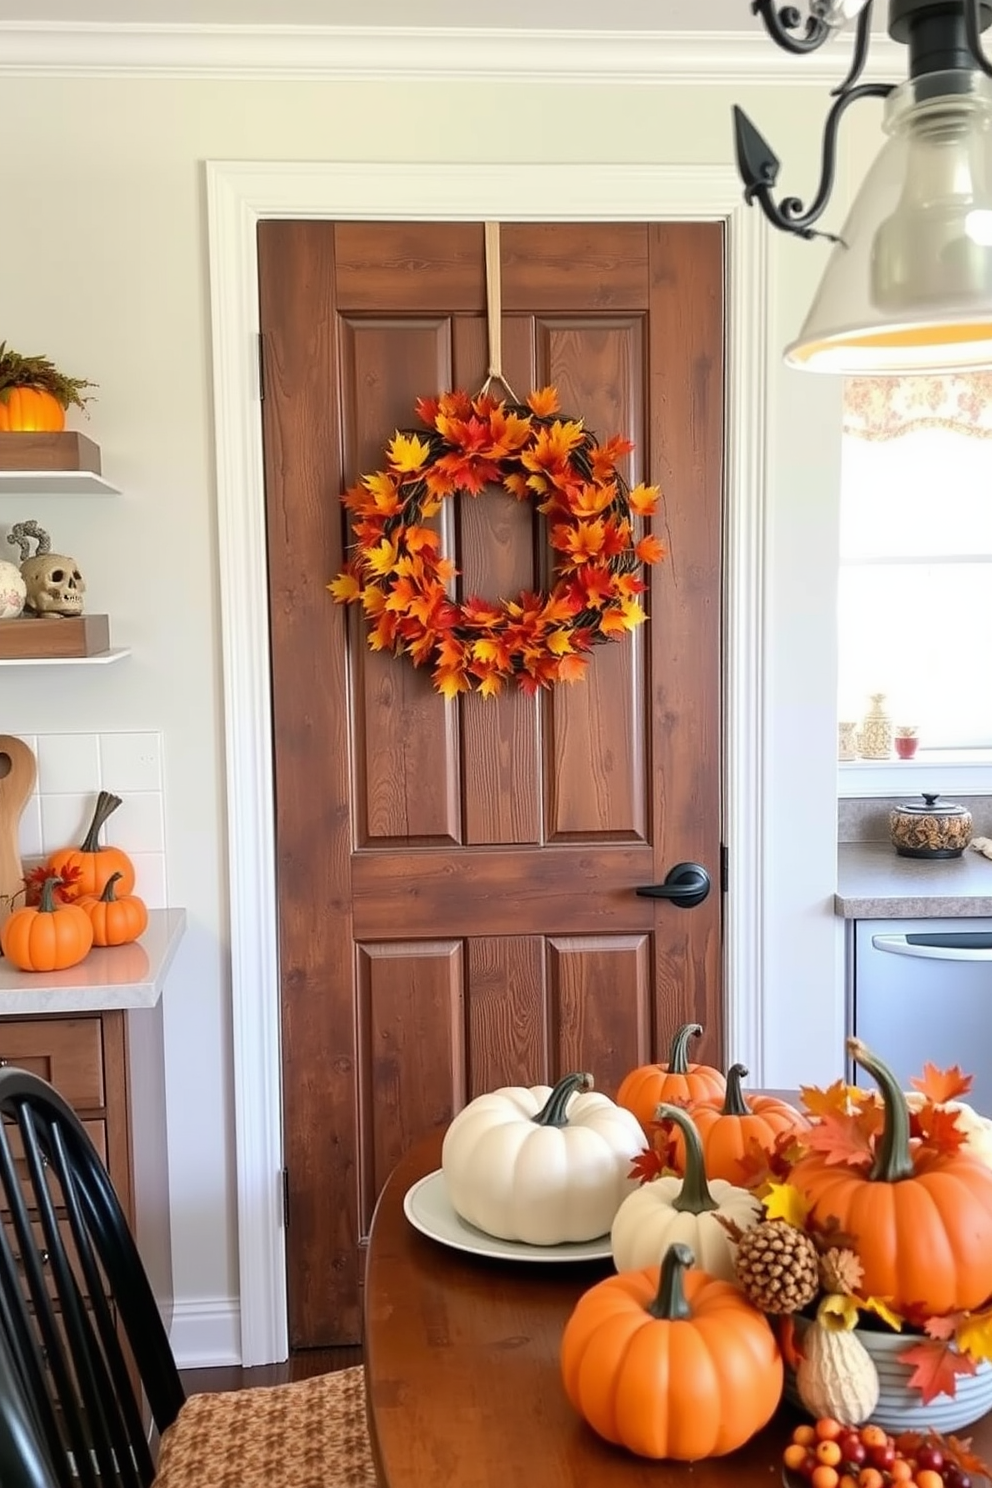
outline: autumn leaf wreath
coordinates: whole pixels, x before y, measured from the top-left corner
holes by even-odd
[[[353,515],[352,529],[356,542],[342,572],[327,586],[337,603],[360,603],[370,628],[369,647],[409,656],[416,666],[430,665],[434,687],[448,699],[472,690],[491,698],[512,680],[526,693],[584,676],[592,646],[621,638],[647,618],[638,597],[645,589],[640,567],[665,557],[664,544],[653,534],[636,535],[635,520],[653,515],[659,496],[658,487],[626,485],[616,462],[634,446],[617,435],[601,445],[580,419],[559,415],[557,390],[548,387],[530,394],[524,404],[456,391],[418,400],[415,409],[427,432],[397,431],[386,449],[387,468],[364,476],[341,499]],[[519,501],[532,501],[549,522],[549,542],[555,553],[555,581],[549,593],[523,592],[515,600],[453,599],[448,588],[457,574],[453,561],[442,554],[440,533],[425,524],[453,496],[474,496],[497,484]]]

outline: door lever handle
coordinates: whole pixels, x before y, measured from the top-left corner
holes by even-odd
[[[661,884],[638,886],[635,891],[638,896],[670,900],[676,906],[686,909],[698,906],[705,900],[711,889],[710,875],[702,865],[688,862],[675,865],[668,873]]]

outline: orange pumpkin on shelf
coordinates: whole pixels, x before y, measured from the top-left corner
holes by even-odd
[[[87,380],[68,376],[60,372],[48,358],[43,356],[24,356],[8,348],[4,341],[0,346],[0,432],[58,432],[64,428],[66,408],[71,404],[83,409],[88,398],[82,390],[94,385]]]
[[[749,1094],[745,1099],[741,1080],[749,1073],[743,1064],[733,1064],[728,1072],[726,1091],[723,1101],[715,1100],[692,1106],[692,1114],[703,1148],[706,1171],[711,1178],[720,1178],[734,1184],[746,1184],[749,1170],[743,1160],[754,1142],[770,1154],[780,1133],[790,1130],[802,1131],[810,1126],[802,1112],[784,1100],[769,1095]],[[684,1137],[680,1131],[676,1134],[675,1163],[679,1172],[684,1171],[685,1159]]]
[[[0,929],[0,949],[8,960],[20,970],[30,972],[49,972],[72,967],[84,959],[93,945],[93,928],[86,913],[75,904],[56,902],[54,892],[58,880],[52,875],[44,881],[39,905],[23,907],[13,911]]]
[[[848,1053],[877,1082],[883,1102],[883,1125],[872,1160],[860,1168],[831,1159],[831,1154],[812,1150],[790,1169],[789,1180],[815,1208],[821,1218],[835,1217],[841,1230],[854,1238],[863,1273],[862,1295],[883,1297],[895,1313],[920,1312],[928,1317],[985,1306],[992,1291],[992,1171],[965,1148],[938,1152],[910,1139],[909,1105],[892,1070],[856,1037],[847,1040]]]
[[[723,1098],[726,1086],[725,1078],[721,1071],[710,1065],[689,1062],[688,1055],[689,1040],[704,1033],[699,1023],[689,1023],[681,1026],[673,1036],[667,1064],[649,1064],[638,1067],[625,1076],[618,1090],[616,1101],[634,1114],[646,1132],[650,1131],[658,1104],[687,1104]]]
[[[734,1284],[693,1269],[693,1251],[682,1243],[668,1247],[661,1264],[613,1275],[581,1295],[566,1325],[560,1353],[563,1384],[571,1404],[600,1436],[643,1457],[691,1462],[732,1452],[744,1444],[769,1421],[781,1400],[784,1364],[770,1323]]]
[[[86,895],[76,901],[89,918],[93,929],[93,943],[101,947],[125,945],[137,939],[148,926],[148,911],[144,902],[138,895],[128,894],[117,897],[115,887],[122,875],[116,870],[108,880],[100,896]]]
[[[91,824],[80,847],[61,849],[50,855],[46,867],[55,876],[60,876],[68,866],[79,868],[79,877],[75,880],[79,897],[85,895],[100,896],[112,874],[117,873],[120,880],[119,887],[122,895],[130,894],[135,887],[135,871],[129,856],[121,848],[99,845],[99,834],[106,820],[121,805],[121,798],[109,792],[100,790]]]

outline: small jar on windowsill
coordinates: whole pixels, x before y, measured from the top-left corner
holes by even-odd
[[[896,755],[899,759],[906,760],[912,759],[916,754],[919,743],[917,726],[897,725],[894,730],[894,737],[893,742]]]

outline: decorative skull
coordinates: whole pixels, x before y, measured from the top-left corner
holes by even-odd
[[[26,595],[26,583],[17,565],[0,559],[0,620],[16,618],[20,615],[24,607]]]
[[[25,608],[44,615],[76,616],[83,612],[86,585],[73,558],[62,554],[46,553],[27,560],[20,568],[27,588]]]
[[[14,524],[7,542],[18,544],[21,550],[20,573],[26,585],[25,610],[40,615],[78,616],[83,613],[86,586],[74,557],[50,552],[50,535],[34,521]],[[37,547],[33,557],[27,557],[30,550],[29,537],[37,538]]]

